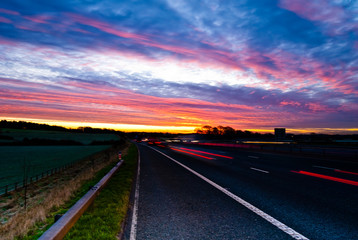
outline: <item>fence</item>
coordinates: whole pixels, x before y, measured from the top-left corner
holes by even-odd
[[[101,155],[100,159],[107,159],[103,161],[108,160],[113,153],[116,153],[120,154],[120,152],[118,153],[118,147],[122,145],[113,145],[112,147],[108,148],[107,149],[97,153],[95,153],[88,158],[76,160],[61,166],[53,168],[47,169],[40,173],[37,173],[31,176],[23,177],[23,179],[18,181],[1,186],[0,187],[0,196],[7,194],[10,192],[17,190],[29,185],[42,179],[63,171],[73,166],[81,161],[86,159],[91,161],[92,166],[93,168],[96,161],[94,159],[98,158],[98,154],[106,154],[102,156]],[[121,159],[119,156],[118,154],[119,160],[120,159]],[[23,175],[26,176],[26,174]]]
[[[22,188],[26,186],[35,182],[39,181],[39,180],[60,172],[66,169],[71,167],[76,163],[79,161],[75,161],[68,164],[55,168],[50,169],[42,172],[39,174],[31,176],[29,176],[21,181],[19,181],[5,185],[0,187],[0,196],[8,193]]]

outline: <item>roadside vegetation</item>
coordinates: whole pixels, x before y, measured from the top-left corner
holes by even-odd
[[[120,149],[124,155],[129,144],[114,146],[107,150],[93,155],[81,161],[79,161],[72,167],[46,178],[40,180],[28,186],[26,196],[23,188],[0,197],[0,237],[2,240],[13,239],[36,239],[47,229],[53,224],[55,215],[64,213],[79,199],[88,191],[89,187],[95,184],[108,172],[106,168],[110,169],[118,160],[118,152]],[[27,206],[25,208],[25,195],[26,197]]]
[[[95,200],[94,202],[81,217],[64,239],[78,240],[83,239],[91,239],[116,240],[118,235],[121,230],[121,224],[124,222],[128,207],[131,188],[135,173],[137,162],[137,148],[132,144],[129,148],[128,152],[124,157],[124,163],[119,170],[113,177]]]

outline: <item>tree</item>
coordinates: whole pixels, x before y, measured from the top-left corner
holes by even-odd
[[[225,128],[222,126],[220,125],[217,127],[220,135],[224,135],[224,134],[225,130],[224,132]]]
[[[231,127],[227,126],[225,127],[224,128],[224,133],[223,135],[228,138],[234,138],[235,136],[235,130]]]
[[[201,128],[195,128],[194,132],[195,130],[195,133],[199,134],[203,134],[203,130],[202,132]]]
[[[206,125],[202,127],[203,134],[205,134],[210,135],[212,132],[212,127],[210,125]]]

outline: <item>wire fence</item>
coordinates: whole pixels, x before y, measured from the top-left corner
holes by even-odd
[[[105,150],[94,154],[87,158],[73,161],[58,167],[47,169],[39,173],[27,175],[27,171],[23,176],[21,180],[15,181],[2,186],[0,186],[0,197],[14,191],[18,190],[36,182],[40,180],[70,168],[82,161],[86,159],[90,161],[92,168],[100,161],[105,161],[109,160],[111,155],[118,154],[118,159],[121,160],[122,153],[118,150],[121,144],[117,145],[113,145]]]
[[[11,192],[22,188],[28,185],[50,176],[56,173],[62,172],[63,171],[73,166],[74,164],[78,162],[79,161],[75,161],[59,167],[58,167],[46,170],[38,174],[30,176],[24,177],[23,180],[10,183],[6,185],[0,186],[0,196],[7,194]]]

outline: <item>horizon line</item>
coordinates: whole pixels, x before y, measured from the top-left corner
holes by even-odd
[[[102,123],[84,122],[61,121],[53,120],[34,119],[22,118],[7,118],[5,117],[0,120],[13,121],[21,121],[34,123],[41,124],[46,124],[52,126],[58,126],[63,127],[69,129],[74,129],[83,127],[87,127],[120,131],[128,133],[135,132],[158,133],[178,133],[186,134],[195,133],[195,129],[204,126],[159,126],[153,125],[131,124]],[[322,134],[333,135],[337,134],[342,135],[347,135],[358,134],[358,128],[302,128],[298,129],[292,128],[286,128],[286,134]],[[237,131],[247,131],[261,133],[274,133],[274,127],[270,129],[266,128],[259,129],[234,129]]]

